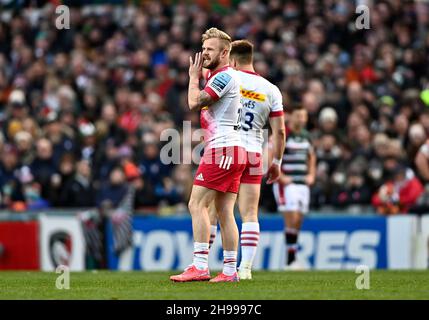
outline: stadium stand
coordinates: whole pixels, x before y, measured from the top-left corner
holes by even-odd
[[[194,131],[199,125],[198,114],[189,112],[186,104],[189,56],[201,48],[200,36],[209,25],[222,28],[235,39],[246,38],[255,44],[257,71],[282,89],[285,109],[294,104],[302,103],[310,114],[310,130],[318,156],[317,181],[312,190],[311,210],[361,210],[373,206],[380,213],[425,210],[429,178],[424,165],[416,165],[416,156],[429,157],[426,140],[429,133],[429,3],[402,0],[378,1],[371,7],[370,29],[356,29],[355,1],[304,1],[245,1],[197,1],[193,2],[117,1],[113,4],[70,6],[70,29],[55,29],[55,3],[30,2],[15,6],[7,1],[0,11],[0,208],[18,211],[55,207],[89,207],[101,205],[106,198],[117,203],[126,194],[127,180],[136,188],[134,208],[166,214],[185,211],[196,165],[164,165],[160,158],[160,135],[166,128],[184,130],[183,121],[191,121]],[[276,211],[270,186],[263,186],[261,210]],[[404,181],[418,185],[418,193],[402,201]]]

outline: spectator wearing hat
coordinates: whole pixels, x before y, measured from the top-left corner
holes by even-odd
[[[92,123],[85,120],[82,120],[79,125],[80,141],[80,153],[78,157],[93,162],[97,151],[97,143],[96,128]]]
[[[26,99],[24,91],[23,91],[19,89],[14,89],[10,94],[8,101],[9,105],[9,109],[10,115],[12,119],[22,120],[28,116],[28,108],[26,104]]]
[[[4,128],[6,128],[6,132],[9,139],[13,140],[16,133],[22,130],[22,124],[25,119],[28,118],[29,114],[28,108],[26,104],[25,93],[19,89],[14,89],[10,94],[8,100],[8,105],[7,112],[5,117]]]
[[[325,107],[321,109],[318,117],[318,124],[317,128],[312,132],[313,140],[315,140],[317,146],[317,141],[322,135],[327,134],[334,135],[337,140],[340,140],[342,137],[341,131],[343,130],[338,127],[338,118],[337,113],[334,108],[330,107]]]
[[[124,159],[122,162],[122,166],[127,180],[135,189],[135,194],[133,206],[135,209],[146,210],[152,210],[156,209],[160,201],[155,192],[154,188],[151,184],[146,182],[139,169],[138,166],[128,159]]]
[[[334,108],[330,107],[326,107],[321,110],[321,111],[319,115],[319,125],[320,129],[323,133],[327,133],[331,134],[335,133],[339,129],[338,126],[338,118],[337,113]]]

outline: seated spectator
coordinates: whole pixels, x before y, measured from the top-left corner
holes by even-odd
[[[331,203],[336,206],[344,208],[353,205],[363,205],[369,203],[371,199],[371,192],[366,183],[365,178],[363,172],[359,170],[355,170],[351,169],[347,174],[346,180],[344,186],[339,186],[333,193]]]
[[[112,139],[115,143],[119,144],[123,143],[126,137],[126,133],[125,130],[118,126],[117,121],[117,111],[115,105],[112,103],[107,103],[103,105],[101,113],[101,117],[95,124],[98,133],[100,137],[103,142]]]
[[[18,174],[24,198],[24,201],[26,210],[37,210],[44,209],[50,207],[49,203],[46,199],[42,198],[41,192],[42,188],[40,183],[36,181],[33,176],[29,167],[24,165],[20,170]]]
[[[49,201],[51,205],[56,207],[60,207],[64,206],[61,198],[71,180],[73,180],[75,174],[76,164],[75,156],[71,153],[66,153],[61,156],[61,159],[59,165],[58,172],[52,175],[50,183]]]
[[[163,164],[160,158],[160,150],[159,145],[155,137],[150,134],[146,134],[143,136],[149,137],[144,142],[142,159],[139,165],[140,170],[148,182],[155,186],[162,178],[170,175],[170,166]]]
[[[96,130],[95,126],[91,122],[83,121],[79,124],[80,142],[80,153],[79,157],[80,157],[89,161],[94,161],[94,158],[97,151],[97,141]]]
[[[30,166],[31,172],[35,179],[42,187],[42,197],[46,199],[49,197],[49,188],[52,176],[56,171],[56,167],[53,156],[53,149],[51,141],[45,138],[41,138],[36,141],[36,156]]]
[[[25,201],[20,182],[17,173],[20,167],[19,162],[17,149],[11,145],[5,145],[3,148],[0,161],[0,207],[5,208],[12,208],[13,204],[18,201],[22,203]]]
[[[332,134],[324,134],[320,140],[319,146],[316,150],[317,159],[319,163],[323,162],[327,164],[328,168],[328,174],[331,175],[333,171],[336,167],[341,156],[341,150],[339,146],[336,137]]]
[[[151,183],[148,183],[142,174],[140,170],[136,165],[131,159],[131,149],[128,147],[123,146],[123,147],[115,151],[117,162],[121,164],[128,182],[135,190],[134,199],[134,203],[133,205],[134,209],[140,209],[144,210],[148,209],[152,212],[157,211],[157,207],[160,199],[156,196],[154,188]]]
[[[59,163],[63,154],[68,153],[75,153],[75,144],[74,140],[69,137],[65,134],[64,129],[62,124],[59,120],[58,116],[55,112],[51,112],[48,117],[43,127],[46,137],[51,141],[53,150],[53,158],[57,167]]]
[[[319,115],[319,119],[320,131],[323,133],[338,134],[338,117],[336,112],[334,108],[330,107],[326,107],[321,110],[321,111]]]
[[[109,176],[109,181],[106,185],[102,185],[96,196],[96,206],[106,208],[116,208],[124,197],[126,195],[128,187],[124,170],[121,166],[114,167]]]
[[[156,196],[164,202],[164,204],[169,205],[174,205],[180,202],[181,201],[181,197],[179,192],[178,187],[171,178],[167,177],[165,177],[156,185],[155,192]]]
[[[423,186],[419,180],[415,176],[411,169],[407,169],[404,165],[400,164],[394,168],[391,175],[391,179],[384,183],[372,197],[372,203],[379,214],[388,215],[402,213],[407,213],[412,206],[416,203],[418,198],[423,192]]]
[[[33,162],[35,155],[33,148],[33,138],[31,134],[26,131],[19,131],[15,136],[15,144],[17,148],[22,165],[29,165]]]
[[[60,201],[58,206],[63,207],[69,207],[84,208],[93,207],[95,203],[96,192],[92,184],[91,175],[91,168],[90,164],[88,160],[82,159],[77,163],[76,168],[76,173],[72,179],[67,179],[64,188],[61,193]],[[64,174],[64,166],[67,166],[67,163],[63,163],[62,171]]]

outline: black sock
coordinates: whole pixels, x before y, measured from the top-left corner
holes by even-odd
[[[297,247],[297,243],[298,233],[295,231],[289,232],[291,231],[286,231],[285,234],[287,253],[287,265],[290,265],[294,260],[295,262]]]

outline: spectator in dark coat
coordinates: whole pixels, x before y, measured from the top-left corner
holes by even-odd
[[[81,208],[92,207],[95,205],[95,201],[96,193],[92,184],[91,177],[91,166],[87,160],[80,160],[76,166],[76,173],[73,179],[68,182],[65,187],[61,195],[60,206],[67,207],[76,207]]]
[[[339,207],[345,207],[353,205],[360,205],[369,203],[371,198],[371,193],[368,187],[365,182],[365,178],[362,172],[355,170],[350,170],[348,173],[346,183],[343,187],[338,187],[336,191],[333,193],[332,200],[332,204]]]
[[[39,182],[42,187],[42,197],[46,199],[49,197],[49,188],[52,177],[55,174],[56,170],[55,162],[53,156],[53,149],[52,144],[49,139],[44,138],[40,138],[36,143],[36,156],[34,160],[30,166],[31,172],[35,179],[35,181]]]
[[[109,181],[106,185],[102,185],[100,190],[97,195],[96,203],[97,207],[110,208],[116,208],[127,193],[128,188],[124,171],[121,166],[117,166],[111,171]]]
[[[74,155],[70,153],[66,153],[62,155],[59,165],[58,172],[52,175],[50,188],[49,193],[49,201],[52,206],[61,206],[61,201],[62,201],[61,197],[63,192],[68,184],[73,180],[75,173],[76,166],[75,159]]]
[[[165,177],[169,176],[171,170],[169,166],[162,163],[160,156],[160,151],[158,143],[154,140],[152,141],[147,141],[144,146],[143,160],[140,163],[139,169],[145,177],[148,182],[155,186]]]
[[[61,160],[62,156],[66,153],[75,153],[75,141],[69,137],[65,134],[63,126],[55,112],[51,112],[51,114],[49,115],[44,127],[44,131],[46,132],[46,137],[52,142],[53,156],[54,161],[57,167]]]
[[[18,152],[16,148],[11,145],[5,145],[3,148],[0,163],[0,207],[12,207],[13,202],[20,201],[24,201],[24,197],[21,184],[18,178],[19,165]]]

